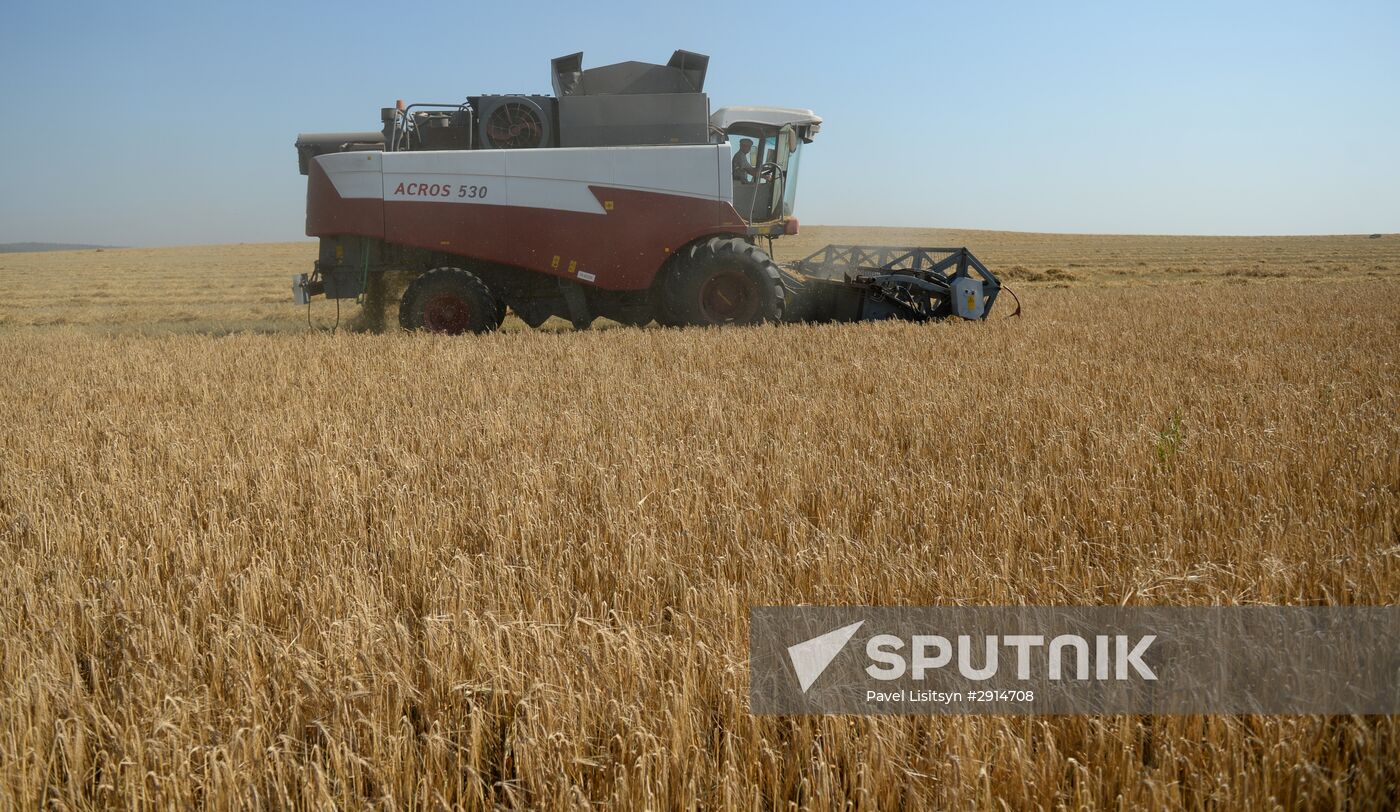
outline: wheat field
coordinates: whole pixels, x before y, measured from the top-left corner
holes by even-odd
[[[329,332],[334,306],[292,307],[287,282],[315,257],[311,243],[0,255],[0,347],[5,415],[0,434],[0,806],[20,808],[799,808],[1374,808],[1400,804],[1400,727],[1394,717],[754,717],[747,712],[747,607],[768,604],[1396,604],[1400,588],[1400,238],[1170,238],[813,228],[778,251],[788,261],[830,242],[967,245],[1016,288],[1024,315],[973,323],[510,331],[478,338]]]

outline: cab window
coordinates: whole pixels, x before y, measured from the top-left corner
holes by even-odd
[[[729,141],[731,148],[733,177],[736,184],[752,185],[769,183],[769,179],[764,177],[760,170],[764,163],[778,162],[777,138],[772,136],[765,138],[748,135],[731,135]]]

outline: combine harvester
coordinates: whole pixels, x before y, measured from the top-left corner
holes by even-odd
[[[787,269],[771,258],[772,240],[799,230],[793,214],[799,158],[820,129],[821,119],[810,110],[728,106],[711,114],[704,88],[708,56],[677,50],[666,65],[628,62],[583,70],[581,52],[552,60],[553,95],[480,95],[457,104],[403,103],[381,110],[382,131],[299,135],[296,143],[301,173],[308,176],[306,233],[321,240],[315,270],[293,279],[294,299],[307,305],[312,297],[383,299],[385,271],[416,273],[403,295],[399,320],[406,329],[453,333],[494,331],[510,309],[532,327],[559,315],[582,329],[599,316],[627,324],[705,325],[882,319],[986,318],[1002,286],[966,249],[829,246]]]

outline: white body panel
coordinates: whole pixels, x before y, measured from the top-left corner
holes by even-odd
[[[313,159],[320,163],[342,198],[377,198],[382,196],[382,153],[377,151],[347,152],[323,155]]]
[[[374,153],[356,152],[329,154],[316,158],[341,197],[441,203],[505,205],[605,214],[604,207],[588,187],[602,186],[732,202],[731,150],[727,144],[716,145],[572,148]]]

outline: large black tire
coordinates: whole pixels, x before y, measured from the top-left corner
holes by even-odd
[[[786,295],[779,268],[767,253],[741,239],[715,237],[691,246],[677,261],[672,272],[664,281],[667,287],[670,314],[687,324],[705,326],[728,324],[753,324],[782,321]]]
[[[680,257],[668,262],[659,273],[651,291],[652,311],[654,322],[665,327],[676,327],[685,326],[686,322],[675,310],[675,283],[676,267]]]
[[[479,277],[469,271],[451,267],[442,267],[428,271],[411,282],[405,291],[399,311],[400,325],[407,330],[453,334],[490,332],[499,327],[504,315],[504,308]]]

